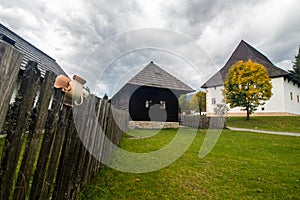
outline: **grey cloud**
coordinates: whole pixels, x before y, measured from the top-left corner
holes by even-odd
[[[51,1],[46,2],[35,0],[29,2],[16,0],[6,1],[2,0],[0,6],[0,16],[2,23],[8,26],[35,45],[56,59],[70,75],[80,73],[85,78],[94,77],[96,72],[104,68],[105,59],[122,52],[122,48],[138,43],[142,46],[147,43],[146,39],[153,41],[153,46],[166,45],[171,49],[176,48],[189,54],[189,58],[195,56],[197,52],[192,52],[189,45],[171,35],[152,35],[148,32],[124,40],[112,45],[106,52],[97,51],[97,47],[116,34],[140,28],[149,27],[148,21],[152,16],[144,12],[146,8],[142,1],[122,1],[118,0],[106,1],[102,0],[80,1]],[[188,1],[180,0],[161,1],[156,8],[157,27],[176,31],[194,39],[204,50],[215,64],[222,67],[240,40],[244,39],[264,53],[275,63],[287,65],[287,60],[292,60],[297,52],[300,39],[300,25],[298,9],[300,5],[297,0],[292,0],[287,2],[269,0],[265,1],[253,1],[241,0],[237,1],[197,0]],[[186,61],[170,52],[148,50],[130,52],[113,61],[111,65],[111,71],[107,71],[101,87],[105,89],[111,89],[109,85],[119,78],[125,79],[131,76],[143,66],[152,60],[175,75],[187,78],[190,85],[197,89],[207,74],[202,76],[191,76],[194,70],[182,67],[187,65]],[[209,67],[212,63],[202,63],[207,68],[209,74],[217,67]],[[96,83],[97,77],[90,80],[90,83]],[[147,2],[147,5],[158,2]],[[91,51],[96,47],[96,52]],[[14,12],[18,10],[19,14]]]
[[[111,92],[117,81],[120,85],[124,85],[127,79],[131,77],[124,78],[125,71],[130,71],[132,70],[136,72],[151,61],[153,61],[171,73],[172,73],[194,87],[195,89],[205,82],[206,78],[210,77],[216,70],[213,65],[212,62],[202,49],[194,41],[179,34],[171,31],[159,29],[142,29],[117,35],[99,46],[92,52],[83,64],[85,67],[80,70],[81,75],[89,78],[89,84],[93,84],[98,83],[102,86],[107,85],[110,90],[105,92],[113,95]],[[196,82],[191,76],[198,77]],[[106,70],[104,76],[100,75]],[[88,86],[92,89],[96,87]],[[134,73],[130,73],[129,75],[133,75]]]
[[[206,0],[196,0],[188,1],[180,0],[173,4],[169,4],[167,10],[166,8],[165,16],[171,19],[169,24],[171,29],[176,29],[189,35],[193,38],[197,40],[201,36],[202,32],[206,29],[208,25],[214,21],[219,17],[225,19],[226,23],[224,26],[232,24],[236,19],[236,12],[242,7],[251,8],[256,5],[260,1],[256,0],[255,1],[239,0],[240,1],[232,0],[225,1],[213,0],[208,1]]]

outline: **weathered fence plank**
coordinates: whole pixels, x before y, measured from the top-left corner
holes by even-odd
[[[94,121],[93,130],[92,142],[91,147],[92,151],[90,152],[93,156],[90,157],[89,163],[89,167],[86,173],[90,175],[90,179],[92,178],[97,170],[98,167],[100,167],[100,162],[97,162],[96,156],[98,151],[100,150],[100,146],[97,146],[98,142],[98,140],[101,136],[102,135],[96,133],[101,133],[101,127],[98,119],[100,115],[101,109],[101,99],[99,98],[98,97],[96,101],[95,112],[96,116]]]
[[[12,96],[19,71],[21,62],[22,62],[23,56],[18,50],[11,45],[3,41],[0,41],[0,75],[1,73],[0,80],[0,111],[1,109],[0,116],[0,132],[1,132],[3,124],[5,120],[6,114],[8,110],[10,100]]]
[[[64,140],[64,134],[66,123],[63,119],[65,119],[67,114],[67,110],[65,109],[60,112],[62,105],[63,94],[61,90],[56,89],[54,92],[54,96],[51,109],[49,113],[48,120],[45,130],[44,138],[34,178],[34,183],[31,189],[31,196],[40,194],[41,199],[49,199],[50,197],[52,186],[53,186],[56,173],[56,169],[59,161],[59,157],[63,140]],[[45,177],[44,183],[42,177]],[[52,146],[52,153],[50,151]]]
[[[57,171],[56,177],[53,194],[52,199],[66,199],[66,195],[67,195],[66,191],[67,185],[63,183],[67,182],[66,181],[66,178],[69,177],[68,170],[67,166],[74,164],[75,163],[70,163],[69,158],[68,152],[70,151],[70,145],[71,145],[73,129],[72,130],[73,124],[70,124],[73,122],[72,113],[72,109],[68,107],[64,107],[67,109],[67,114],[65,118],[66,118],[64,123],[65,127],[64,126],[65,129],[63,133],[58,133],[60,134],[64,134],[64,138],[63,145],[61,151],[60,159]]]
[[[107,111],[103,114],[105,131],[104,133],[105,137],[103,139],[103,146],[101,158],[101,162],[105,163],[107,160],[110,153],[110,148],[112,148],[111,141],[109,140],[110,136],[111,126],[112,121],[110,113],[111,111],[110,107],[110,103],[107,103],[106,110]]]
[[[64,111],[60,113],[60,109],[62,105],[63,94],[60,90],[56,89],[54,93],[54,96],[51,109],[48,116],[43,140],[38,160],[37,165],[33,179],[33,180],[30,193],[30,199],[39,199],[43,186],[44,177],[47,169],[47,165],[48,161],[53,140],[55,132],[57,132],[56,135],[59,134],[64,134],[66,123],[63,119],[66,119],[67,111],[67,109],[63,110]]]
[[[87,168],[90,154],[86,147],[92,142],[92,132],[94,117],[94,113],[96,104],[95,100],[96,100],[95,96],[91,95],[90,95],[87,100],[87,101],[84,106],[81,107],[80,112],[81,114],[77,113],[75,121],[79,125],[81,129],[79,135],[80,133],[80,137],[83,141],[80,147],[80,150],[78,154],[79,158],[78,167],[76,171],[77,177],[75,181],[78,186],[82,183],[86,182],[85,175]],[[84,119],[86,120],[81,120],[83,122],[81,123],[80,123],[80,119]]]
[[[221,116],[210,117],[195,115],[184,115],[186,116],[181,116],[181,119],[180,124],[184,126],[187,126],[195,128],[225,128],[226,126],[226,122],[225,117]]]
[[[95,155],[97,155],[97,159],[103,162],[104,152],[105,144],[104,146],[105,140],[105,133],[107,129],[107,121],[108,105],[107,107],[108,102],[106,100],[102,100],[101,103],[101,108],[100,108],[102,112],[100,114],[98,120],[99,120],[100,128],[102,129],[102,133],[99,137],[99,140],[97,145],[99,146],[99,152]]]
[[[7,137],[5,143],[5,147],[2,154],[0,176],[0,184],[1,188],[0,195],[1,199],[9,199],[10,194],[13,188],[13,179],[18,162],[21,149],[24,139],[24,135],[28,128],[30,115],[34,102],[37,88],[39,83],[40,77],[40,73],[37,68],[36,63],[30,62],[27,67],[28,69],[25,70],[23,79],[15,102],[11,112],[8,117],[9,119],[7,129]]]
[[[103,166],[103,164],[101,162],[101,155],[103,154],[104,144],[104,139],[105,135],[104,134],[106,130],[106,124],[104,116],[106,115],[102,114],[107,112],[107,100],[102,99],[100,103],[99,111],[97,119],[98,121],[97,125],[98,123],[97,129],[98,129],[96,133],[95,147],[93,153],[93,154],[95,157],[97,165],[94,168],[94,173],[98,173],[100,170],[101,166]]]
[[[91,104],[92,106],[89,111],[89,119],[91,119],[89,122],[88,133],[86,133],[85,141],[86,139],[87,141],[85,150],[85,154],[82,161],[85,164],[83,165],[82,180],[84,182],[89,182],[91,175],[89,172],[89,170],[93,157],[93,148],[95,140],[95,129],[96,129],[98,125],[97,118],[97,110],[95,110],[98,106],[96,105],[100,103],[98,103],[96,98],[94,96],[91,100]]]
[[[24,153],[22,163],[20,168],[18,177],[14,193],[14,199],[24,199],[28,191],[30,179],[32,174],[33,167],[36,160],[36,154],[42,133],[44,130],[48,114],[48,109],[49,105],[53,92],[53,87],[55,76],[56,75],[52,72],[47,71],[40,89],[40,94],[39,99],[33,113],[31,117],[31,124],[29,130],[27,142]]]

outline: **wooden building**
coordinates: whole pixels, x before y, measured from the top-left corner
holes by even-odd
[[[37,63],[37,66],[41,73],[41,75],[43,78],[47,70],[48,71],[52,71],[57,75],[62,75],[60,74],[67,75],[64,71],[57,63],[54,59],[33,45],[20,36],[16,33],[12,31],[5,26],[0,23],[0,40],[4,41],[12,45],[16,48],[23,54],[24,54],[24,57],[20,66],[20,74],[24,70],[26,65],[27,65],[28,61],[32,61]]]
[[[178,79],[162,69],[156,65],[152,61],[120,89],[120,91],[111,99],[112,105],[120,109],[128,110],[132,121],[155,121],[178,122],[178,114],[179,108],[178,99],[180,95],[188,93],[195,91],[194,90]]]

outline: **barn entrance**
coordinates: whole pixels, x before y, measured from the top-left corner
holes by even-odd
[[[145,86],[140,86],[131,96],[129,102],[129,113],[132,120],[137,121],[164,121],[171,122],[178,121],[178,98],[171,90],[164,88],[160,88]]]

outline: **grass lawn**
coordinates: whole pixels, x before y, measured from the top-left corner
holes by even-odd
[[[257,129],[274,131],[293,132],[300,133],[300,116],[286,116],[266,117],[260,116],[262,117],[250,117],[250,120],[245,120],[245,117],[228,117],[227,120],[227,126],[237,127],[240,128],[244,128]]]
[[[0,156],[2,155],[2,151],[5,143],[5,138],[0,138]],[[1,159],[2,158],[0,158],[0,159]]]
[[[103,169],[93,182],[85,187],[78,199],[299,199],[300,195],[300,137],[272,135],[244,132],[235,132],[224,129],[216,145],[209,155],[202,159],[198,157],[200,147],[205,136],[205,130],[198,131],[194,142],[182,157],[167,167],[157,171],[139,174],[121,172],[107,167]],[[176,129],[164,129],[154,136],[146,139],[133,140],[128,137],[124,137],[121,143],[121,147],[128,150],[136,152],[147,152],[159,149],[172,140],[176,133]],[[153,130],[134,130],[132,134],[139,135],[151,135]],[[193,132],[191,129],[186,129],[186,137]]]

